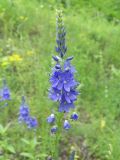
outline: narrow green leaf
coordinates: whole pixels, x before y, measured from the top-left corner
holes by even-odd
[[[35,158],[31,153],[23,152],[19,155],[26,157],[33,159]]]
[[[12,153],[15,153],[15,148],[13,146],[9,145],[8,144],[7,149],[8,151]]]
[[[28,139],[23,138],[22,137],[21,141],[28,145],[31,143],[27,140]]]

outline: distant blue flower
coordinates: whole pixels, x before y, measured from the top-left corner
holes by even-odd
[[[9,100],[10,100],[10,91],[8,87],[7,88],[6,80],[3,80],[3,87],[0,91],[0,101]]]
[[[23,95],[22,100],[22,101],[19,111],[19,119],[18,117],[19,122],[27,122],[28,118],[29,118],[29,114],[30,114],[29,108],[26,104],[25,102],[25,98]]]
[[[10,92],[8,88],[6,87],[4,87],[3,90],[3,100],[10,100]]]
[[[55,116],[56,115],[52,114],[47,118],[47,122],[49,123],[53,123],[55,120]]]
[[[37,127],[38,123],[36,118],[34,117],[29,117],[26,122],[26,123],[29,129],[30,127],[30,129],[33,128]]]
[[[71,126],[69,122],[67,121],[69,120],[65,120],[63,125],[64,129],[66,129],[67,130],[71,128]]]
[[[74,120],[78,120],[78,114],[74,112],[71,116],[71,119]]]
[[[29,108],[26,103],[25,101],[25,97],[23,95],[22,100],[22,101],[19,111],[19,115],[18,119],[19,123],[24,123],[28,126],[27,127],[31,129],[37,127],[38,123],[36,118],[35,117],[31,117],[30,114]]]
[[[57,129],[57,126],[53,126],[51,129],[51,133],[56,133]]]

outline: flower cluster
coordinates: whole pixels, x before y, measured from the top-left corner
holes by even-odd
[[[28,127],[29,128],[33,128],[37,127],[37,123],[38,125],[37,120],[35,117],[31,117],[30,114],[29,108],[26,103],[25,101],[25,97],[23,95],[22,100],[22,101],[19,111],[19,118],[18,116],[19,123],[23,123],[21,122],[25,123]]]
[[[9,61],[12,62],[21,62],[23,60],[21,56],[18,54],[14,53],[10,56],[9,57]]]
[[[6,102],[2,107],[8,106],[7,105],[7,100],[10,100],[11,98],[11,96],[9,88],[8,89],[6,81],[4,78],[3,82],[3,86],[1,90],[0,88],[0,102],[4,102],[2,101]]]
[[[78,93],[76,90],[76,88],[78,84],[75,80],[74,75],[75,70],[73,66],[72,67],[70,61],[71,61],[73,57],[70,57],[66,59],[62,67],[58,60],[53,70],[50,78],[51,88],[49,93],[49,97],[54,101],[58,101],[59,103],[59,109],[57,109],[61,112],[69,112],[70,108],[74,108],[74,101],[76,101]]]
[[[19,63],[23,61],[23,59],[20,54],[13,52],[12,55],[8,56],[7,56],[3,58],[2,58],[1,62],[2,61],[1,65],[2,67],[6,67],[14,63]]]
[[[57,129],[58,129],[57,126],[56,124],[55,126],[55,123],[56,119],[54,114],[53,113],[47,117],[47,122],[50,124],[54,124],[51,129],[51,133],[56,133]],[[68,120],[64,120],[63,127],[63,128],[67,130],[71,128],[71,126]],[[75,112],[70,116],[70,120],[71,119],[76,121],[78,118],[77,112],[76,114]]]
[[[52,72],[50,75],[50,79],[51,87],[49,90],[49,98],[53,100],[53,101],[57,101],[59,103],[58,110],[59,112],[63,112],[65,113],[71,111],[69,110],[75,108],[74,103],[77,99],[78,93],[76,89],[78,85],[78,83],[75,79],[74,75],[76,71],[74,67],[71,64],[71,62],[73,58],[73,56],[64,59],[67,49],[65,39],[66,33],[64,27],[62,15],[62,11],[58,11],[57,18],[57,32],[56,41],[57,43],[56,52],[59,53],[59,56],[53,56],[53,60],[55,61],[55,65],[52,70]],[[52,114],[47,118],[47,122],[49,123],[53,123],[55,122],[55,118],[54,114]],[[63,128],[68,130],[71,126],[68,121],[68,120],[65,119],[64,121]],[[78,115],[75,113],[73,113],[70,118],[74,120],[76,120],[78,119]],[[56,132],[55,126],[54,125],[50,132]]]

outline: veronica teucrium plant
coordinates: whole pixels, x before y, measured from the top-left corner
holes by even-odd
[[[19,115],[18,119],[19,123],[23,123],[26,124],[29,129],[35,129],[37,127],[38,123],[36,118],[35,117],[31,117],[29,107],[26,103],[25,98],[26,97],[22,96],[22,100],[19,111]]]
[[[73,58],[73,56],[69,57],[66,58],[67,47],[66,44],[66,32],[64,26],[62,12],[61,10],[57,11],[57,19],[56,40],[56,45],[55,49],[58,54],[59,55],[53,56],[53,60],[55,61],[55,65],[52,69],[52,73],[50,75],[50,82],[51,86],[49,90],[49,98],[54,101],[57,102],[58,102],[58,112],[64,112],[65,114],[69,112],[70,110],[75,108],[74,102],[77,100],[78,93],[76,89],[78,85],[78,83],[75,79],[75,74],[76,70],[75,70],[74,66],[71,65],[71,62]],[[71,128],[71,126],[68,119],[64,118],[63,128],[67,130]],[[47,118],[47,122],[52,124],[55,123],[55,116],[53,113]],[[78,119],[78,115],[75,113],[73,113],[70,118],[73,120],[77,120]],[[57,129],[53,130],[56,131],[57,131]]]
[[[9,89],[7,85],[7,83],[5,79],[3,79],[3,85],[1,89],[0,90],[0,108],[6,107],[8,104],[8,100],[11,100],[11,94]]]

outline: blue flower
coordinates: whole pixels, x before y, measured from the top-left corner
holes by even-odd
[[[33,128],[37,127],[38,123],[36,118],[34,117],[29,117],[26,122],[26,123],[29,129],[30,127],[30,129]]]
[[[71,119],[74,120],[78,120],[78,114],[74,112],[71,116]]]
[[[53,101],[60,101],[61,99],[61,95],[62,95],[60,90],[53,88],[51,91],[50,89],[49,96]]]
[[[70,57],[69,57],[65,60],[64,65],[64,69],[65,71],[69,71],[74,74],[76,71],[74,67],[74,66],[71,65],[71,61],[73,58],[73,56],[72,56]]]
[[[22,101],[19,111],[19,118],[18,119],[20,123],[23,122],[27,122],[29,117],[30,111],[29,112],[29,108],[26,104],[25,102],[25,98],[23,95],[22,100]]]
[[[62,70],[58,70],[54,68],[52,74],[50,78],[50,82],[53,88],[55,88],[56,86],[56,89],[61,79]]]
[[[56,102],[58,102],[58,111],[61,112],[69,112],[71,108],[72,109],[75,108],[74,102],[77,100],[78,93],[76,89],[78,84],[79,83],[75,80],[75,76],[74,75],[76,71],[74,67],[74,66],[71,65],[71,62],[73,58],[73,56],[69,57],[65,59],[64,58],[65,55],[67,50],[65,38],[66,34],[63,22],[62,16],[62,12],[60,11],[58,11],[57,18],[57,33],[56,44],[57,42],[56,50],[59,54],[59,56],[53,56],[53,60],[55,61],[55,65],[52,70],[52,72],[50,75],[50,80],[51,86],[49,90],[49,98]],[[55,116],[51,114],[47,119],[48,124],[49,123],[53,123],[55,121],[54,117]],[[71,128],[71,126],[68,121],[69,120],[65,120],[63,127],[67,130],[70,128]],[[74,115],[71,116],[71,119],[77,120],[78,116],[74,114]],[[51,130],[51,132],[56,132],[56,128],[54,126]]]
[[[0,91],[0,95],[1,99],[0,101],[9,100],[10,100],[10,91],[8,87],[7,88],[6,80],[3,80],[3,87]]]
[[[78,85],[78,82],[75,81],[74,76],[73,69],[70,64],[70,62],[72,58],[73,57],[70,57],[64,62],[68,64],[64,64],[64,69],[60,69],[62,68],[62,66],[59,70],[54,68],[50,79],[51,84],[51,88],[49,92],[49,97],[54,101],[58,101],[60,102],[59,111],[62,112],[62,111],[64,112],[68,112],[70,108],[74,108],[74,104],[73,103],[77,98],[78,92],[75,90],[77,85]]]
[[[76,86],[77,84],[73,77],[73,75],[68,71],[66,71],[62,73],[61,76],[61,80],[60,80],[58,85],[57,88],[58,89],[60,90],[63,89],[67,92],[70,92],[70,89]]]
[[[51,133],[53,134],[56,133],[57,129],[57,126],[53,126],[51,129]]]
[[[55,116],[56,115],[52,114],[47,118],[47,122],[49,123],[53,123],[55,120]]]
[[[8,88],[6,87],[4,87],[3,89],[3,93],[2,97],[3,95],[3,100],[10,100],[10,92]]]
[[[66,103],[61,102],[58,109],[59,112],[69,112],[71,110],[69,109],[74,109],[75,107],[73,103],[68,103],[64,102]]]
[[[50,81],[52,85],[52,87],[57,89],[60,90],[64,89],[65,91],[69,92],[70,90],[70,88],[75,88],[73,87],[77,86],[78,83],[75,81],[74,76],[70,71],[71,70],[64,71],[60,70],[56,71],[58,70],[55,70],[50,79]]]
[[[69,124],[68,120],[65,120],[63,125],[64,129],[69,130],[71,127],[70,122]]]
[[[71,89],[70,92],[64,92],[65,99],[67,103],[71,103],[77,99],[78,92],[74,91],[76,90]]]
[[[59,67],[53,69],[53,70],[52,74],[50,78],[51,88],[49,91],[49,97],[54,101],[59,101],[60,104],[59,109],[60,112],[67,112],[71,109],[69,108],[74,108],[74,106],[73,102],[78,99],[77,98],[78,92],[76,91],[76,87],[78,84],[79,83],[75,81],[74,75],[75,69],[71,66],[70,61],[71,61],[73,57],[68,57],[64,63],[64,67],[63,69],[59,63]]]
[[[23,123],[22,122],[24,123],[29,127],[27,128],[31,128],[29,129],[33,128],[37,127],[38,123],[36,118],[35,117],[31,117],[30,114],[29,108],[26,104],[24,95],[22,98],[22,102],[19,110],[19,115],[18,119],[19,123]]]

